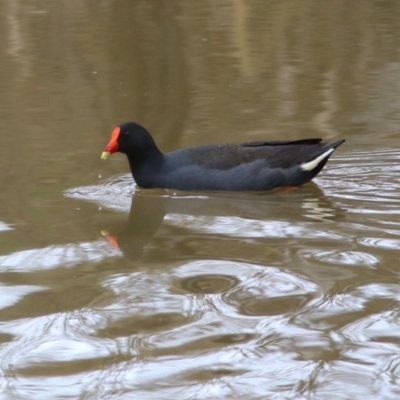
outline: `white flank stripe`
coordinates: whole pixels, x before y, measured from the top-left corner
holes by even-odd
[[[301,169],[305,171],[310,171],[317,167],[318,164],[324,159],[332,153],[335,149],[331,148],[333,149],[330,149],[315,159],[309,162],[305,163],[300,166]]]

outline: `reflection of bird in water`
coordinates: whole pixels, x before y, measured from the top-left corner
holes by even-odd
[[[262,141],[239,144],[210,144],[182,149],[164,154],[159,150],[149,132],[141,126],[133,122],[129,122],[116,127],[113,132],[111,138],[102,155],[103,160],[112,153],[121,152],[127,155],[132,174],[138,186],[145,188],[160,188],[186,190],[265,191],[280,187],[297,186],[303,185],[311,180],[323,169],[334,150],[343,143],[344,139],[328,144],[319,139],[308,139],[293,141],[274,141],[268,142]]]
[[[124,230],[118,234],[108,233],[106,230],[101,232],[109,240],[111,245],[120,248],[126,258],[132,261],[140,259],[144,248],[154,235],[162,223],[165,215],[165,201],[163,197],[159,196],[143,196],[139,194],[133,194],[132,201],[128,221]]]
[[[119,247],[126,258],[132,261],[140,259],[144,248],[163,225],[163,241],[166,249],[173,244],[175,235],[187,237],[199,235],[202,226],[218,226],[214,224],[218,217],[224,217],[239,218],[243,220],[269,222],[280,220],[298,222],[302,218],[317,220],[332,219],[340,218],[340,210],[335,208],[316,185],[312,184],[299,189],[288,192],[280,190],[266,193],[250,193],[236,194],[233,198],[226,193],[209,195],[203,193],[199,196],[173,195],[172,196],[151,194],[139,192],[133,195],[128,221],[123,231],[119,233],[113,233],[103,232],[113,246]],[[220,232],[213,229],[212,235],[214,240],[222,239],[226,240],[228,235],[222,223]],[[165,215],[174,215],[179,222],[177,224],[163,223]],[[241,238],[253,237],[252,232],[240,232]],[[200,217],[202,222],[198,223],[197,217]]]

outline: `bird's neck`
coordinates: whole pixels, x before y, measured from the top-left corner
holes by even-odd
[[[132,174],[137,184],[142,187],[146,186],[146,183],[157,170],[158,167],[163,164],[164,156],[158,148],[154,148],[156,149],[152,149],[151,153],[147,152],[148,153],[127,154],[127,156]],[[146,182],[142,182],[144,178]]]

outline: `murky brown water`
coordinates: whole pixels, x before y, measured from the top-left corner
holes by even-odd
[[[1,75],[0,134],[0,203],[0,399],[398,399],[400,394],[400,2],[396,1],[206,1],[28,1],[9,0],[0,4]],[[134,119],[150,129],[163,151],[206,142],[238,142],[262,139],[322,137],[328,140],[347,138],[315,182],[293,191],[256,194],[220,194],[138,190],[132,182],[125,157],[118,155],[103,163],[99,157],[114,124]]]

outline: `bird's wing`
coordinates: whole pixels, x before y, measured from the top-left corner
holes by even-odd
[[[189,149],[187,153],[192,163],[201,166],[212,169],[227,170],[243,164],[248,164],[262,160],[264,165],[270,168],[288,168],[302,162],[326,144],[320,139],[306,139],[308,140],[290,141],[254,142],[237,145],[230,144],[212,145],[201,146]]]

